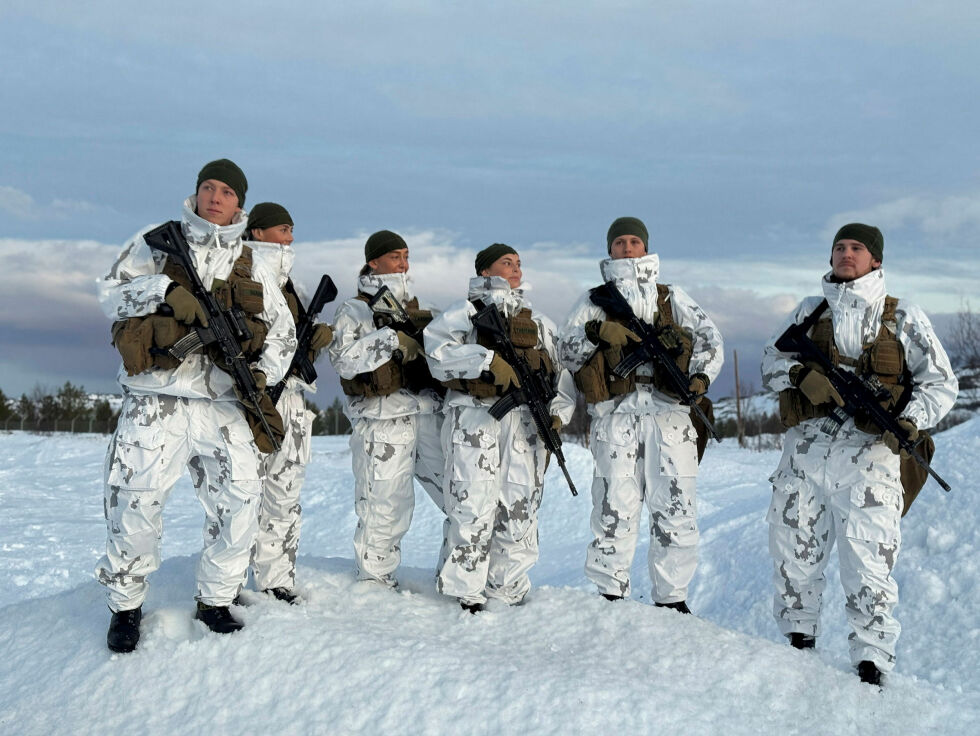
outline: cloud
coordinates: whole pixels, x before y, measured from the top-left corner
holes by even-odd
[[[9,186],[0,186],[0,212],[4,212],[18,219],[35,222],[53,219],[66,219],[78,216],[100,216],[114,214],[114,209],[81,200],[55,199],[45,205],[38,202],[29,194],[19,189]]]

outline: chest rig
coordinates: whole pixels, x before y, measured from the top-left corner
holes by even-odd
[[[115,322],[112,327],[112,341],[121,354],[128,375],[135,375],[151,368],[170,369],[176,368],[180,361],[165,352],[195,327],[177,321],[172,315],[152,314],[142,317],[133,317]],[[252,279],[252,249],[243,245],[241,253],[234,263],[227,280],[214,279],[211,290],[222,309],[238,312],[250,336],[242,345],[243,354],[251,363],[259,358],[268,333],[268,326],[257,317],[264,310],[263,285]],[[183,268],[166,259],[161,273],[190,292],[191,282]],[[220,362],[219,349],[204,348],[212,359]]]
[[[907,370],[904,348],[896,336],[897,326],[895,315],[898,299],[890,296],[885,296],[880,326],[874,338],[863,346],[860,356],[856,360],[841,355],[835,343],[832,317],[824,313],[829,305],[824,299],[807,319],[816,320],[810,336],[813,341],[835,366],[846,366],[854,368],[855,372],[862,377],[873,376],[882,387],[881,406],[897,416],[908,402],[911,391],[911,378]],[[830,409],[829,405],[813,405],[799,389],[793,387],[779,392],[780,419],[785,427],[791,427],[809,419],[828,416]],[[877,435],[880,431],[864,417],[859,414],[854,417],[856,428]],[[816,363],[806,362],[806,367],[824,373]]]
[[[545,349],[536,347],[539,342],[538,326],[532,318],[532,310],[524,308],[511,317],[503,317],[510,341],[518,352],[526,359],[533,372],[544,371],[546,381],[552,384],[555,371],[553,361]],[[490,380],[478,379],[453,379],[442,383],[446,388],[463,392],[478,398],[489,398],[502,396],[502,389]],[[476,343],[493,351],[494,347],[489,338],[478,331]],[[485,307],[484,303],[478,300],[473,302],[478,311]]]
[[[661,370],[655,366],[651,376],[632,374],[622,379],[612,375],[612,370],[623,358],[622,347],[601,344],[575,376],[576,387],[582,392],[587,403],[597,403],[634,392],[637,384],[651,384],[660,391],[675,398],[676,394],[667,388],[669,384]],[[672,313],[668,286],[657,283],[657,313],[654,324],[658,340],[673,358],[679,369],[687,375],[693,350],[693,340],[688,331],[676,323]],[[625,325],[624,321],[613,317],[608,320]],[[591,331],[587,326],[587,333]]]
[[[403,364],[392,358],[372,371],[357,374],[353,379],[340,378],[341,388],[347,396],[361,396],[369,398],[387,396],[403,389],[417,394],[425,389],[432,389],[441,394],[444,390],[439,382],[432,377],[425,359],[421,355],[416,359]],[[433,320],[432,311],[420,309],[417,297],[413,297],[404,306],[411,322],[410,329],[418,333]],[[375,328],[390,327],[397,330],[399,326],[384,315],[374,313],[373,318]],[[370,297],[362,293],[355,298],[370,303]]]

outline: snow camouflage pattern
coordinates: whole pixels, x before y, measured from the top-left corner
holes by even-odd
[[[651,539],[648,560],[654,602],[667,603],[686,600],[688,587],[697,565],[696,477],[698,467],[695,431],[686,407],[645,382],[629,394],[588,406],[592,419],[590,446],[595,462],[592,496],[591,528],[594,538],[587,550],[585,572],[602,593],[626,597],[631,594],[630,571],[636,547],[643,504],[649,510]],[[689,374],[703,373],[713,381],[721,370],[724,353],[721,334],[706,313],[681,289],[670,284],[669,296],[675,321],[692,335],[693,343]],[[633,259],[605,259],[599,264],[603,280],[614,282],[638,317],[652,325],[657,313],[659,259],[656,253]],[[584,295],[576,304],[561,331],[561,356],[570,370],[580,370],[598,347],[585,336],[586,322],[603,319],[606,315]],[[653,375],[649,364],[638,367],[637,375]]]
[[[446,534],[447,557],[438,574],[437,585],[439,592],[467,603],[482,603],[491,597],[513,605],[523,600],[530,588],[528,572],[538,558],[537,513],[541,503],[547,452],[537,435],[530,413],[524,406],[511,411],[498,422],[487,411],[496,399],[480,399],[460,391],[450,391],[446,396],[447,414],[441,437],[446,456],[443,491],[448,523]],[[426,327],[424,334],[430,369],[436,379],[476,378],[490,365],[494,352],[477,344],[471,318],[477,311],[469,300],[456,303]],[[574,410],[572,378],[558,360],[554,325],[544,316],[532,315],[539,332],[538,348],[546,349],[556,366],[558,395],[553,399],[549,410],[567,424]],[[474,277],[470,282],[469,299],[495,303],[507,318],[530,306],[524,296],[525,286],[512,290],[506,280],[498,277]]]
[[[767,515],[774,568],[774,616],[781,632],[818,635],[822,593],[826,582],[824,571],[831,548],[837,541],[841,581],[846,597],[846,612],[852,632],[849,636],[851,662],[872,661],[883,673],[893,670],[900,626],[893,613],[899,594],[892,574],[901,546],[900,518],[903,504],[898,459],[880,440],[880,436],[860,432],[850,419],[832,433],[824,432],[824,418],[815,418],[786,431],[781,462],[772,477],[773,501]],[[896,311],[896,334],[903,347],[913,382],[912,398],[902,413],[922,428],[934,426],[951,409],[959,388],[948,359],[923,311],[901,300]],[[856,358],[879,331],[886,292],[882,268],[853,281],[836,284],[823,276],[823,293],[830,306],[836,344],[842,356]],[[765,349],[762,366],[764,386],[775,392],[791,387],[788,370],[799,362],[775,349],[775,341],[791,323],[800,323],[821,302],[821,297],[806,298],[777,331]]]
[[[442,479],[444,460],[440,438],[442,421],[440,396],[428,389],[416,394],[403,388],[385,397],[346,396],[345,413],[352,421],[351,451],[355,483],[354,494],[358,522],[354,537],[355,561],[359,578],[393,586],[397,583],[394,574],[400,561],[400,541],[409,528],[415,505],[414,475],[437,506],[442,509]],[[388,327],[376,328],[371,310],[362,299],[348,299],[337,311],[334,320],[334,338],[328,349],[332,365],[342,378],[351,379],[360,373],[372,371],[390,360],[399,346],[396,331]],[[358,292],[372,296],[383,286],[387,286],[403,306],[414,297],[411,278],[405,273],[379,275],[367,274],[359,277]]]
[[[95,572],[106,588],[111,610],[138,608],[146,596],[148,575],[159,566],[163,508],[171,489],[187,466],[206,514],[203,550],[197,573],[197,599],[209,605],[228,605],[244,583],[257,526],[259,483],[258,452],[229,376],[202,355],[192,355],[175,369],[152,369],[130,377],[122,367],[118,377],[125,394],[119,422],[108,449],[105,467],[105,508],[108,535],[106,552]],[[148,315],[162,304],[170,279],[161,273],[165,258],[148,248],[141,233],[131,239],[106,276],[98,281],[98,298],[105,313],[112,319]],[[245,215],[239,215],[231,226],[217,227],[194,214],[196,199],[192,197],[184,201],[182,226],[203,283],[209,287],[215,279],[226,279],[241,252]],[[258,260],[253,260],[253,278],[264,285],[264,309],[260,316],[270,329],[257,367],[265,372],[270,384],[283,378],[295,348],[295,328],[274,274]]]
[[[110,442],[105,463],[105,491],[104,508],[108,534],[106,553],[96,566],[96,577],[107,589],[109,607],[115,611],[132,609],[142,605],[148,589],[147,576],[159,567],[163,509],[172,488],[188,467],[205,513],[204,546],[197,570],[197,599],[209,605],[229,605],[244,583],[255,533],[260,487],[256,450],[248,424],[236,403],[126,392],[117,429]]]
[[[260,456],[260,473],[262,480],[262,493],[258,516],[258,532],[252,552],[251,566],[256,588],[262,590],[277,588],[292,589],[295,585],[295,574],[301,523],[300,494],[311,452],[311,437],[314,414],[306,409],[304,390],[315,392],[315,385],[307,385],[295,376],[290,376],[277,405],[286,431],[280,451]],[[256,260],[260,260],[276,276],[280,289],[286,285],[295,256],[292,246],[261,242],[250,243]]]

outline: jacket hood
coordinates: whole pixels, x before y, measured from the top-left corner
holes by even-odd
[[[604,259],[599,263],[600,271],[604,281],[622,282],[627,281],[633,282],[640,286],[655,285],[659,277],[659,256],[655,253],[651,253],[638,258]]]
[[[291,245],[287,245],[260,241],[244,241],[253,251],[253,257],[263,263],[270,271],[276,275],[277,283],[281,289],[286,284],[295,259],[295,252]]]
[[[841,309],[864,309],[883,300],[886,295],[885,278],[883,268],[878,268],[859,278],[845,282],[832,281],[832,271],[825,274],[822,280],[822,287],[823,293],[829,305],[835,312]]]
[[[487,303],[492,303],[502,310],[505,316],[512,316],[524,308],[532,308],[525,295],[525,292],[530,290],[530,286],[524,282],[518,288],[511,288],[509,283],[505,278],[498,276],[475,276],[470,279],[468,293],[468,300],[473,301],[477,300]]]
[[[197,195],[192,195],[183,202],[182,229],[185,237],[189,243],[198,244],[209,243],[220,247],[229,248],[237,246],[241,239],[247,224],[247,212],[239,211],[235,216],[232,223],[226,226],[220,226],[213,224],[196,214]]]
[[[380,290],[382,286],[386,286],[399,301],[404,303],[415,297],[412,277],[407,273],[380,274],[368,273],[358,277],[358,292],[373,296]]]

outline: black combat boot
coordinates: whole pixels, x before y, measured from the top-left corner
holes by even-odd
[[[811,635],[807,635],[799,632],[794,632],[789,635],[790,642],[793,647],[797,649],[815,649],[815,637]]]
[[[608,593],[601,593],[600,595],[608,601],[619,601],[624,600],[624,596]]]
[[[134,651],[140,638],[141,606],[134,609],[115,612],[113,611],[107,635],[107,646],[111,651],[119,653],[128,653]]]
[[[228,606],[211,606],[198,601],[195,615],[195,619],[202,621],[213,632],[223,634],[232,633],[243,629],[243,624],[234,618],[230,612]]]
[[[296,604],[298,600],[298,596],[287,589],[282,587],[275,587],[277,588],[266,589],[262,591],[267,595],[271,595],[278,600],[286,602],[292,605]]]
[[[860,662],[857,667],[857,672],[862,682],[875,686],[881,687],[881,679],[882,673],[873,662],[865,660]]]
[[[462,600],[459,600],[459,604],[461,609],[471,614],[475,614],[481,612],[485,610],[485,605],[482,603],[468,603]]]
[[[656,607],[673,609],[684,614],[690,614],[692,613],[685,601],[676,601],[678,602],[666,603],[655,603]]]

